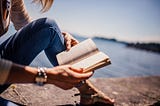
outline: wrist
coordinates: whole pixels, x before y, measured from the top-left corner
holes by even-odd
[[[47,77],[48,79],[46,71],[48,69],[44,67],[38,67],[36,77],[35,75],[35,80],[36,84],[40,85],[40,86],[45,85],[43,84],[47,82]]]
[[[48,68],[46,69],[46,73],[48,78],[47,79],[47,83],[50,84],[54,84],[54,83],[58,78],[58,74],[59,74],[56,68],[55,67],[53,68]]]

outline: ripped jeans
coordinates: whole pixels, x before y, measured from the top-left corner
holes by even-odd
[[[56,54],[65,50],[66,48],[65,44],[64,39],[58,26],[54,20],[51,20],[47,18],[41,18],[30,23],[22,28],[13,35],[3,42],[0,46],[0,54],[1,58],[5,59],[10,60],[15,63],[23,65],[29,65],[33,60],[40,52],[44,50],[45,53],[49,60],[53,66],[57,66],[58,65],[56,57]],[[1,106],[1,102],[3,106],[8,106],[7,103],[8,101],[1,98],[0,99],[0,106]],[[6,88],[5,84],[4,86],[0,86],[0,90],[1,92]]]

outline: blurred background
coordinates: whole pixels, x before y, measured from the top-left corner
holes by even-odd
[[[69,32],[74,36],[80,41],[82,41],[88,38],[92,38],[95,42],[100,50],[106,53],[111,59],[112,64],[96,71],[93,77],[122,77],[139,76],[143,76],[160,75],[160,0],[54,0],[54,3],[52,7],[48,12],[44,13],[40,12],[41,6],[35,5],[37,4],[32,3],[32,0],[25,0],[26,7],[29,13],[33,19],[44,17],[48,17],[55,20],[58,24],[61,30]],[[42,51],[35,59],[31,64],[31,66],[41,66],[52,67],[52,66]],[[0,39],[0,42],[4,40],[9,36],[15,33],[13,25],[11,24],[9,31],[6,36]]]
[[[30,15],[35,19],[39,18],[40,17],[48,17],[52,18],[56,20],[60,28],[69,32],[85,36],[93,37],[94,36],[100,36],[114,38],[121,40],[129,41],[150,42],[160,42],[160,1],[158,0],[100,0],[102,1],[94,0],[54,0],[54,4],[50,10],[44,14],[40,14],[40,7],[30,2],[33,0],[25,0],[26,5]]]

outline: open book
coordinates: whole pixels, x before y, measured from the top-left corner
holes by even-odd
[[[98,48],[97,48],[95,43],[91,40],[93,39],[88,39],[86,40],[85,40],[74,46],[68,51],[64,51],[58,54],[57,53],[57,58],[59,65],[65,65],[69,64],[73,66],[73,67],[84,68],[84,72],[92,71],[105,66],[111,64],[111,62],[108,56],[104,53],[98,50]]]

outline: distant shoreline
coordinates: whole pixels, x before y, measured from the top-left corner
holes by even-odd
[[[159,53],[160,55],[160,43],[142,43],[136,42],[138,43],[132,43],[124,41],[120,41],[114,38],[110,38],[98,37],[94,37],[94,39],[98,39],[110,41],[120,43],[122,43],[126,45],[126,47],[134,48],[142,50],[151,51],[152,52]]]

